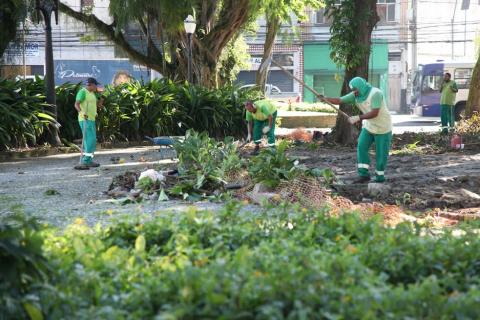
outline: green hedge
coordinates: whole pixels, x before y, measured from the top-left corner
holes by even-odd
[[[377,219],[365,221],[354,214],[346,214],[338,218],[327,217],[328,209],[316,211],[298,210],[283,206],[255,213],[240,210],[239,203],[231,202],[220,212],[197,211],[193,208],[187,213],[161,212],[153,216],[115,221],[108,226],[89,228],[80,220],[62,232],[51,230],[38,231],[44,235],[43,255],[49,262],[48,280],[39,277],[26,267],[16,268],[30,280],[18,290],[13,289],[21,285],[13,276],[3,279],[0,294],[0,305],[4,306],[5,318],[20,318],[27,304],[30,312],[42,313],[47,319],[73,318],[78,319],[478,319],[480,315],[480,239],[475,229],[470,226],[457,235],[446,229],[433,235],[418,225],[404,224],[390,229]],[[0,237],[0,258],[8,258],[10,270],[21,262],[24,251],[29,259],[37,259],[28,247],[32,242],[24,241],[25,233],[32,239],[37,233],[10,232],[10,242]],[[12,259],[8,243],[21,243],[25,248]]]
[[[164,135],[183,135],[189,129],[208,132],[211,137],[240,136],[245,130],[243,103],[248,99],[257,96],[257,92],[240,90],[236,87],[228,87],[213,90],[184,83],[177,83],[167,80],[156,80],[145,84],[135,82],[116,87],[107,86],[105,93],[106,99],[105,108],[100,111],[97,119],[98,137],[100,141],[142,141],[145,135],[153,136]],[[51,109],[45,102],[43,79],[18,81],[4,80],[0,81],[0,149],[4,149],[27,146],[32,146],[45,142],[45,133],[51,120]],[[76,92],[81,88],[81,84],[72,84],[68,83],[56,87],[58,114],[61,138],[71,141],[81,137],[74,105]]]

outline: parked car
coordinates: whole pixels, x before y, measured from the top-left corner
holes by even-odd
[[[301,96],[297,93],[287,92],[282,92],[281,89],[274,85],[270,84],[266,84],[265,89],[265,97],[274,100],[281,102],[288,102],[289,98],[292,101],[299,101]],[[246,84],[248,85],[244,85],[239,88],[241,90],[246,90],[255,88],[258,85],[254,84]]]

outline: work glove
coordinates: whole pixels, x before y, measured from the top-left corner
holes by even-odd
[[[265,126],[262,130],[264,134],[266,134],[270,131],[270,127],[268,125],[266,128]]]
[[[250,133],[248,133],[246,140],[246,142],[251,142],[251,140],[252,138]]]
[[[348,120],[351,125],[352,123],[352,125],[360,121],[360,117],[358,116],[350,116]]]

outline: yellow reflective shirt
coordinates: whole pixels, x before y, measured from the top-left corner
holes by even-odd
[[[96,117],[97,113],[97,97],[95,93],[91,92],[84,88],[83,88],[76,94],[76,101],[80,103],[81,112],[79,112],[78,119],[80,121],[85,119],[84,116],[86,113],[89,121],[90,120],[94,121]]]
[[[264,99],[263,100],[259,100],[253,103],[256,109],[256,113],[252,113],[248,111],[246,113],[246,120],[248,121],[252,121],[253,119],[259,121],[265,121],[271,115],[277,111],[277,109],[275,105],[270,100]]]

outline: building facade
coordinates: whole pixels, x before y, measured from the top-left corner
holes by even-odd
[[[390,110],[400,112],[406,111],[406,98],[408,74],[407,59],[408,59],[407,48],[408,23],[407,19],[408,2],[400,0],[378,0],[377,10],[380,20],[372,33],[372,46],[369,65],[369,82],[378,87],[384,92]],[[325,14],[324,9],[309,12],[310,21],[303,24],[304,70],[304,82],[328,96],[339,96],[343,81],[343,70],[337,67],[330,57],[330,48],[328,43],[330,36],[329,30],[331,22]],[[303,93],[305,101],[313,102],[315,100],[313,95],[304,88]]]
[[[70,17],[59,14],[59,24],[53,26],[53,41],[56,83],[77,82],[91,76],[98,78],[101,83],[108,84],[127,74],[137,79],[149,80],[160,75],[130,61],[120,49],[90,28]],[[293,14],[290,24],[283,25],[274,45],[273,53],[275,61],[318,91],[330,96],[339,96],[343,77],[343,70],[337,67],[330,58],[330,48],[328,43],[330,36],[330,22],[322,9],[317,11],[307,11],[308,21],[300,23]],[[370,59],[370,82],[383,90],[388,98],[389,109],[396,111],[404,111],[407,83],[407,41],[408,31],[407,12],[408,2],[401,0],[378,0],[377,9],[380,19],[372,35],[373,44]],[[44,75],[44,29],[27,21],[25,40],[18,42],[7,50],[3,64],[0,68],[0,76],[5,77],[15,75]],[[239,73],[237,83],[242,84],[255,84],[255,75],[261,60],[266,32],[266,23],[264,19],[259,19],[257,32],[245,35],[251,57],[249,67]],[[315,101],[314,95],[278,68],[272,65],[269,70],[267,83],[277,87],[282,93],[293,97],[300,96],[307,102]],[[107,23],[111,22],[108,10],[109,0],[64,0],[66,4],[77,10],[91,10],[98,17]],[[129,30],[128,34],[139,48],[143,45],[140,35],[140,30]]]
[[[52,18],[52,29],[53,51],[55,70],[55,84],[61,84],[67,82],[79,82],[89,77],[95,77],[103,84],[110,84],[126,75],[147,81],[151,79],[152,73],[146,68],[130,61],[121,50],[102,36],[78,21],[59,12],[59,22],[55,25]],[[45,33],[42,25],[37,25],[27,20],[24,30],[26,34],[22,35],[23,30],[19,30],[20,38],[16,43],[10,45],[4,54],[2,66],[0,66],[0,77],[24,76],[29,77],[36,75],[43,76],[45,72]],[[93,0],[64,0],[63,2],[76,10],[89,10],[106,23],[111,22],[108,10],[109,0],[95,0],[95,6]]]

